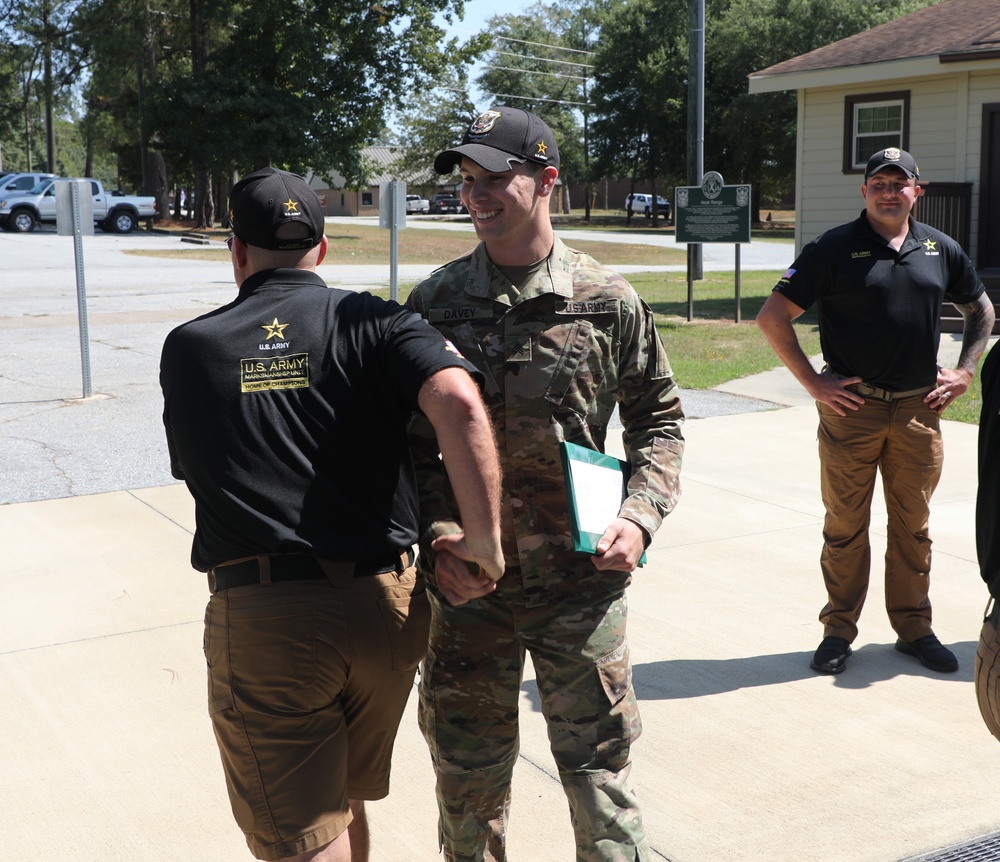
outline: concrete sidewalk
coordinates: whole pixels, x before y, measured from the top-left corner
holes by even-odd
[[[814,406],[786,371],[779,370],[685,397],[689,419],[681,503],[660,531],[629,593],[631,644],[645,730],[635,749],[634,783],[643,801],[653,858],[685,862],[884,862],[935,857],[934,851],[1000,830],[1000,815],[990,792],[1000,751],[979,717],[972,686],[973,657],[987,595],[975,561],[976,427],[945,422],[945,472],[933,503],[935,629],[960,657],[958,674],[936,676],[896,650],[882,605],[878,570],[849,669],[838,677],[817,676],[807,665],[822,633],[816,616],[825,598],[818,567],[822,510],[818,489]],[[0,379],[0,509],[0,613],[0,860],[12,862],[58,855],[78,862],[250,860],[231,815],[207,711],[201,639],[207,585],[188,565],[194,510],[186,489],[168,478],[156,375],[160,343],[171,326],[233,297],[229,265],[166,261],[150,266],[123,255],[152,238],[99,236],[88,247],[95,398],[81,402],[72,266],[65,237],[2,235],[0,249],[4,270],[0,323],[8,348]],[[522,690],[522,749],[515,776],[510,845],[513,862],[567,862],[574,857],[567,809],[552,765],[530,668]],[[396,746],[392,794],[370,808],[374,862],[433,862],[437,857],[433,778],[411,700]],[[884,508],[876,502],[873,559],[883,554]],[[942,361],[952,362],[957,340],[944,335]]]
[[[876,581],[848,670],[838,677],[818,676],[807,665],[822,632],[815,617],[825,597],[817,566],[822,512],[816,480],[815,410],[803,406],[688,422],[682,501],[660,532],[630,592],[630,641],[645,731],[635,750],[634,783],[643,801],[653,857],[681,862],[893,862],[1000,830],[1000,818],[990,789],[1000,751],[979,718],[972,685],[973,656],[986,594],[976,567],[973,540],[976,428],[946,423],[946,467],[933,509],[935,628],[960,658],[958,674],[938,677],[895,650]],[[206,711],[201,621],[207,590],[187,560],[193,524],[192,503],[182,485],[0,506],[0,540],[6,552],[0,597],[6,623],[0,631],[0,746],[0,826],[4,860],[22,862],[64,847],[74,861],[250,859],[230,812]],[[515,778],[510,844],[512,860],[563,862],[574,857],[568,815],[550,757],[531,675],[522,692],[523,742]],[[370,807],[374,861],[409,862],[437,859],[432,774],[416,724],[413,697],[398,739],[391,797]],[[874,559],[880,559],[883,516],[877,505]]]

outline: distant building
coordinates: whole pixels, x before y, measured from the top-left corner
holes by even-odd
[[[362,156],[372,168],[370,185],[356,189],[348,188],[346,181],[339,173],[331,172],[330,181],[310,170],[305,177],[319,197],[327,215],[338,216],[376,216],[379,212],[379,192],[381,184],[393,180],[401,180],[407,182],[407,193],[416,193],[428,197],[436,191],[450,191],[457,188],[457,182],[439,186],[437,176],[430,169],[417,175],[401,175],[398,163],[405,152],[405,148],[394,146],[369,146],[362,149]]]
[[[995,0],[942,0],[936,4],[845,39],[750,74],[749,93],[797,90],[798,102],[796,173],[796,247],[800,251],[804,243],[837,224],[855,219],[862,207],[859,190],[868,156],[882,147],[897,147],[912,152],[918,163],[923,194],[917,200],[917,218],[951,234],[964,246],[990,290],[1000,290],[1000,114],[1000,3]]]

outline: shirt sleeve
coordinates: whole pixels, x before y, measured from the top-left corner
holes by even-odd
[[[410,400],[410,407],[418,409],[417,399],[422,385],[436,372],[449,367],[463,368],[476,382],[481,389],[484,381],[480,372],[464,358],[454,345],[424,319],[409,308],[387,302],[388,319],[383,330],[390,372]]]
[[[652,538],[663,519],[675,507],[680,495],[680,474],[684,445],[681,429],[684,419],[679,393],[666,352],[656,328],[650,308],[634,292],[630,318],[622,328],[619,413],[624,428],[623,443],[631,470],[627,496],[619,514],[638,524]]]
[[[419,501],[419,528],[421,537],[425,537],[430,526],[436,522],[459,520],[458,510],[440,454],[439,446],[433,426],[423,413],[417,412],[411,418],[408,429],[411,455],[416,476]],[[423,312],[420,292],[415,289],[406,300],[406,306],[420,316]],[[432,559],[430,547],[421,541],[422,560],[428,561]],[[477,370],[474,374],[478,384],[482,385],[482,375]],[[425,576],[431,573],[425,568]]]
[[[815,240],[806,245],[792,264],[782,275],[772,291],[780,293],[787,299],[802,309],[808,309],[818,300],[823,288],[822,273],[827,269],[818,264],[822,251]]]
[[[985,291],[985,287],[971,261],[960,244],[950,239],[947,246],[951,259],[949,268],[952,275],[944,296],[946,301],[959,305],[963,305],[977,300]]]

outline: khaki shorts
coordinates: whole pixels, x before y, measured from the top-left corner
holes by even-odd
[[[423,581],[412,566],[401,573],[342,578],[342,582],[300,581],[236,587],[213,594],[207,607],[204,645],[208,667],[209,709],[221,756],[233,812],[252,852],[259,859],[274,860],[320,848],[342,834],[351,820],[348,799],[371,800],[387,796],[393,743],[418,664],[426,650],[430,613]]]
[[[992,599],[993,609],[985,618],[976,654],[974,675],[975,689],[981,714],[987,727],[996,738],[1000,741],[1000,632],[998,632],[998,617],[1000,617],[1000,606]]]

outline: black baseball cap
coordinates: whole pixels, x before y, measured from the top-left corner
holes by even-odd
[[[229,215],[233,233],[248,245],[273,250],[309,249],[321,242],[324,232],[324,214],[316,194],[301,176],[271,167],[266,167],[248,175],[235,184],[231,192]]]
[[[552,130],[537,116],[521,109],[500,106],[491,108],[473,121],[459,146],[442,152],[435,159],[434,167],[438,174],[448,174],[466,156],[489,171],[504,172],[512,169],[512,163],[530,161],[559,168],[559,153]]]
[[[876,173],[884,167],[895,167],[901,169],[910,179],[919,179],[919,173],[918,167],[912,156],[907,152],[898,148],[890,147],[878,151],[872,155],[868,161],[865,173],[865,179]]]

